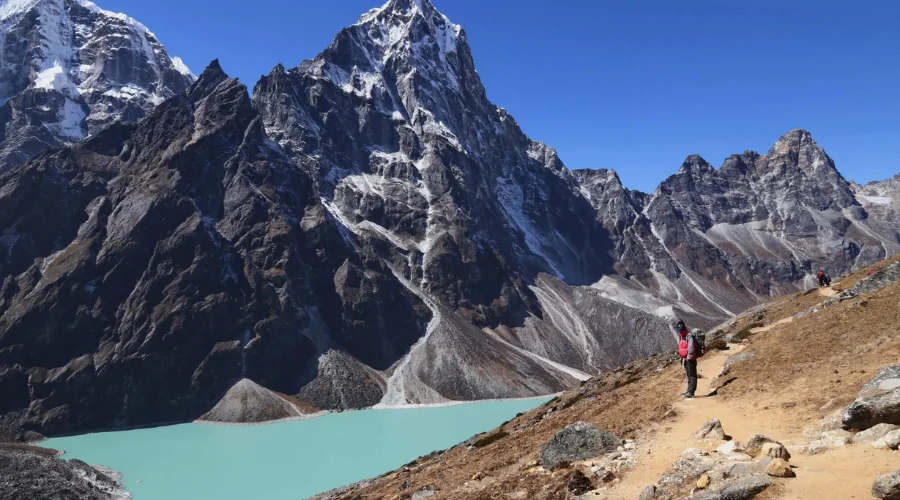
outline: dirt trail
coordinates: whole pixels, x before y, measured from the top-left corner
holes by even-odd
[[[839,293],[832,287],[828,287],[826,288],[819,288],[818,292],[821,296],[828,297],[833,297],[837,295]]]
[[[666,471],[685,449],[691,448],[712,451],[721,443],[706,443],[696,441],[693,436],[708,420],[719,419],[725,432],[740,443],[746,443],[754,434],[763,434],[780,441],[790,449],[807,442],[802,435],[802,427],[809,422],[797,422],[787,410],[776,401],[760,410],[735,400],[726,400],[713,396],[680,400],[674,406],[677,411],[676,419],[654,433],[645,447],[649,446],[649,453],[638,454],[638,465],[624,475],[622,484],[605,492],[609,499],[635,499],[644,487],[656,483],[660,474]],[[822,500],[826,498],[857,499],[871,498],[872,478],[896,469],[900,459],[897,452],[888,452],[863,445],[851,445],[846,447],[830,450],[820,455],[806,456],[795,452],[790,461],[797,475],[795,479],[779,480],[779,485],[773,489],[774,498]],[[702,377],[698,382],[698,395],[707,394],[712,381],[720,372],[726,360],[744,349],[743,345],[730,345],[730,350],[711,353],[698,362],[698,371]],[[756,331],[763,332],[791,322],[793,318],[788,317]],[[673,398],[683,387],[686,379],[673,380]],[[829,297],[835,295],[834,291],[828,296],[823,288],[820,293]]]
[[[791,428],[790,419],[774,418],[749,419],[747,412],[752,410],[723,403],[721,399],[713,396],[681,400],[674,405],[678,414],[675,422],[669,422],[652,437],[649,444],[650,454],[638,454],[638,465],[623,477],[623,484],[609,491],[609,498],[635,499],[643,488],[657,482],[658,475],[667,470],[672,463],[677,460],[685,449],[694,448],[710,451],[721,443],[700,443],[692,437],[707,421],[719,418],[726,433],[739,442],[745,442],[754,435],[760,433],[775,436],[799,436],[800,429]],[[698,371],[702,377],[698,382],[697,395],[708,395],[712,379],[718,375],[728,357],[740,353],[744,346],[732,345],[730,351],[717,351],[702,358],[698,364]],[[687,380],[683,377],[672,381],[673,398],[684,389]],[[775,414],[784,413],[776,410]]]
[[[780,326],[793,322],[794,317],[787,317],[763,327],[753,328],[750,329],[750,333],[754,334],[761,333],[768,331]]]

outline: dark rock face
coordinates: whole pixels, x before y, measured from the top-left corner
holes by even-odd
[[[488,101],[463,31],[426,1],[392,0],[344,29],[321,55],[290,70],[279,66],[257,83],[252,98],[214,62],[193,84],[148,33],[77,0],[42,0],[3,18],[5,57],[26,57],[0,71],[0,86],[11,98],[0,111],[0,121],[18,117],[16,99],[33,112],[50,109],[36,128],[4,127],[3,147],[18,164],[43,149],[72,141],[40,136],[71,102],[83,110],[78,144],[47,152],[0,176],[0,429],[14,438],[29,430],[49,434],[193,420],[211,410],[240,379],[327,410],[539,395],[570,389],[589,376],[674,347],[670,321],[677,316],[702,329],[773,295],[800,289],[820,265],[835,274],[900,251],[897,241],[871,222],[850,186],[806,131],[790,131],[765,157],[752,152],[729,158],[719,171],[694,155],[652,195],[627,190],[613,171],[569,172],[552,148],[528,138],[509,114]],[[49,91],[23,75],[50,56],[19,46],[80,25],[73,36],[83,48],[70,62],[96,78],[64,71]],[[154,58],[113,45],[122,36],[150,44]],[[10,137],[13,129],[47,147],[22,148]],[[137,60],[136,64],[113,63],[114,55]]]
[[[0,199],[3,233],[14,242],[0,268],[3,287],[0,326],[0,348],[10,393],[29,392],[31,400],[6,403],[22,414],[22,427],[50,434],[79,430],[191,420],[206,412],[238,380],[248,377],[272,390],[295,395],[308,380],[307,365],[314,362],[321,343],[334,341],[318,336],[323,322],[334,331],[344,331],[342,307],[332,278],[339,269],[363,260],[349,249],[313,194],[311,182],[265,135],[244,86],[223,74],[215,62],[186,93],[168,101],[138,126],[114,126],[74,148],[47,155],[2,177]],[[414,314],[416,297],[391,297],[391,287],[384,288],[393,303],[411,311],[399,319],[381,317],[382,333],[400,331]],[[382,341],[401,353],[413,342],[415,331],[405,345],[403,336]]]
[[[577,422],[558,432],[541,450],[541,462],[546,468],[553,469],[563,463],[569,463],[599,456],[607,452],[614,451],[624,442],[611,433],[601,430],[595,426],[584,422]]]
[[[124,490],[114,472],[101,468],[92,467],[78,460],[65,461],[54,456],[55,451],[22,446],[0,445],[0,498],[8,500],[24,500],[58,498],[75,498],[87,500],[126,500],[131,498],[130,494]]]
[[[81,0],[9,1],[0,14],[0,133],[0,173],[22,164],[43,151],[69,144],[95,134],[116,121],[134,123],[167,99],[185,90],[194,77],[178,58],[170,58],[161,44],[147,28],[124,15],[103,11],[91,3]]]

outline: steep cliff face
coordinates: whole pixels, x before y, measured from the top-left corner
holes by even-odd
[[[870,222],[878,227],[880,234],[896,237],[896,241],[900,242],[900,173],[890,179],[872,182],[862,186],[852,182],[851,186],[858,201],[868,213]]]
[[[87,0],[7,0],[0,8],[0,161],[0,173],[22,164],[42,151],[72,143],[94,134],[116,121],[133,123],[165,100],[185,90],[195,77],[179,58],[170,58],[161,44],[147,28],[132,18],[103,10]]]
[[[95,131],[82,143],[42,155],[0,177],[0,429],[54,433],[192,420],[212,409],[231,387],[261,387],[329,410],[547,394],[570,388],[594,374],[671,348],[674,317],[705,328],[767,298],[801,288],[820,265],[837,274],[900,251],[893,228],[876,220],[807,131],[792,130],[765,155],[750,152],[728,158],[719,170],[693,155],[651,195],[627,190],[613,171],[568,171],[552,148],[527,138],[510,115],[487,100],[462,28],[453,24],[427,0],[392,0],[341,32],[323,54],[290,70],[279,66],[257,83],[252,97],[214,63],[192,85],[159,105],[137,124],[116,123]],[[225,400],[228,415],[250,415],[234,404],[247,390]],[[103,16],[79,0],[66,10]],[[58,4],[45,0],[27,12]]]

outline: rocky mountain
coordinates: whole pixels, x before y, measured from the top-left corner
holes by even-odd
[[[0,429],[14,436],[27,430],[48,434],[193,420],[215,408],[215,419],[292,415],[293,399],[327,410],[539,395],[571,388],[592,375],[671,348],[670,321],[676,316],[706,328],[759,301],[807,286],[819,265],[836,275],[900,251],[897,236],[873,222],[831,160],[805,130],[790,131],[765,156],[749,152],[729,158],[719,170],[693,155],[651,195],[627,190],[613,171],[568,171],[552,148],[530,139],[507,112],[491,103],[476,71],[466,33],[425,0],[392,0],[339,33],[332,44],[316,58],[289,69],[280,65],[256,84],[252,96],[214,62],[186,91],[174,95],[137,124],[115,123],[77,144],[40,156],[0,177],[0,408]]]
[[[195,77],[180,59],[170,57],[153,33],[131,17],[102,10],[88,0],[3,0],[0,6],[0,159],[0,173],[24,163],[43,151],[72,143],[94,134],[116,121],[135,122],[165,100],[185,90]]]
[[[872,182],[865,185],[852,184],[852,188],[858,201],[869,212],[872,223],[876,224],[882,233],[889,234],[896,234],[900,242],[900,173],[890,179]]]

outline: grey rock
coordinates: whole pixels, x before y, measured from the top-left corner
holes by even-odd
[[[881,369],[874,378],[864,385],[859,394],[859,398],[863,398],[877,396],[885,394],[900,388],[900,365],[896,365]]]
[[[725,362],[719,376],[728,375],[734,365],[740,363],[749,359],[756,356],[756,352],[750,351],[744,351],[740,353],[729,357]]]
[[[550,470],[564,463],[568,463],[596,457],[616,449],[623,441],[607,431],[601,430],[594,425],[583,422],[577,422],[560,431],[541,449],[540,454],[541,463]]]
[[[751,456],[754,457],[758,456],[761,452],[764,444],[770,443],[781,444],[780,442],[760,434],[757,434],[748,441],[744,448],[746,453]]]
[[[87,500],[124,500],[132,498],[108,469],[95,468],[77,460],[66,461],[56,457],[53,451],[24,447],[15,448],[0,443],[0,498],[14,499],[75,498]]]
[[[701,500],[746,500],[754,498],[761,493],[770,487],[773,483],[770,477],[766,475],[750,475],[730,481],[720,489],[712,491],[704,491],[691,497],[692,499]]]
[[[711,440],[718,441],[724,440],[726,436],[719,419],[713,419],[704,424],[695,434],[694,438],[699,441]]]
[[[864,294],[871,293],[900,281],[900,262],[897,262],[878,270],[873,274],[864,278],[852,287],[841,293],[838,297],[843,300],[854,298]],[[898,368],[895,366],[887,369],[888,371],[884,376],[896,379],[898,377],[897,372]]]
[[[857,399],[844,410],[842,417],[842,423],[844,430],[857,429],[864,430],[882,423],[900,425],[900,389],[895,389],[889,392],[874,396]]]
[[[652,500],[655,498],[657,489],[655,485],[651,485],[644,488],[641,492],[639,496],[638,500]]]
[[[900,500],[900,470],[880,476],[875,480],[872,489],[872,493],[873,497],[885,500]]]
[[[853,436],[852,440],[854,444],[870,444],[884,436],[888,433],[899,428],[897,425],[881,423],[861,432],[860,432]]]
[[[887,433],[876,440],[872,444],[875,448],[884,449],[888,448],[896,450],[900,447],[900,430],[894,430]]]

